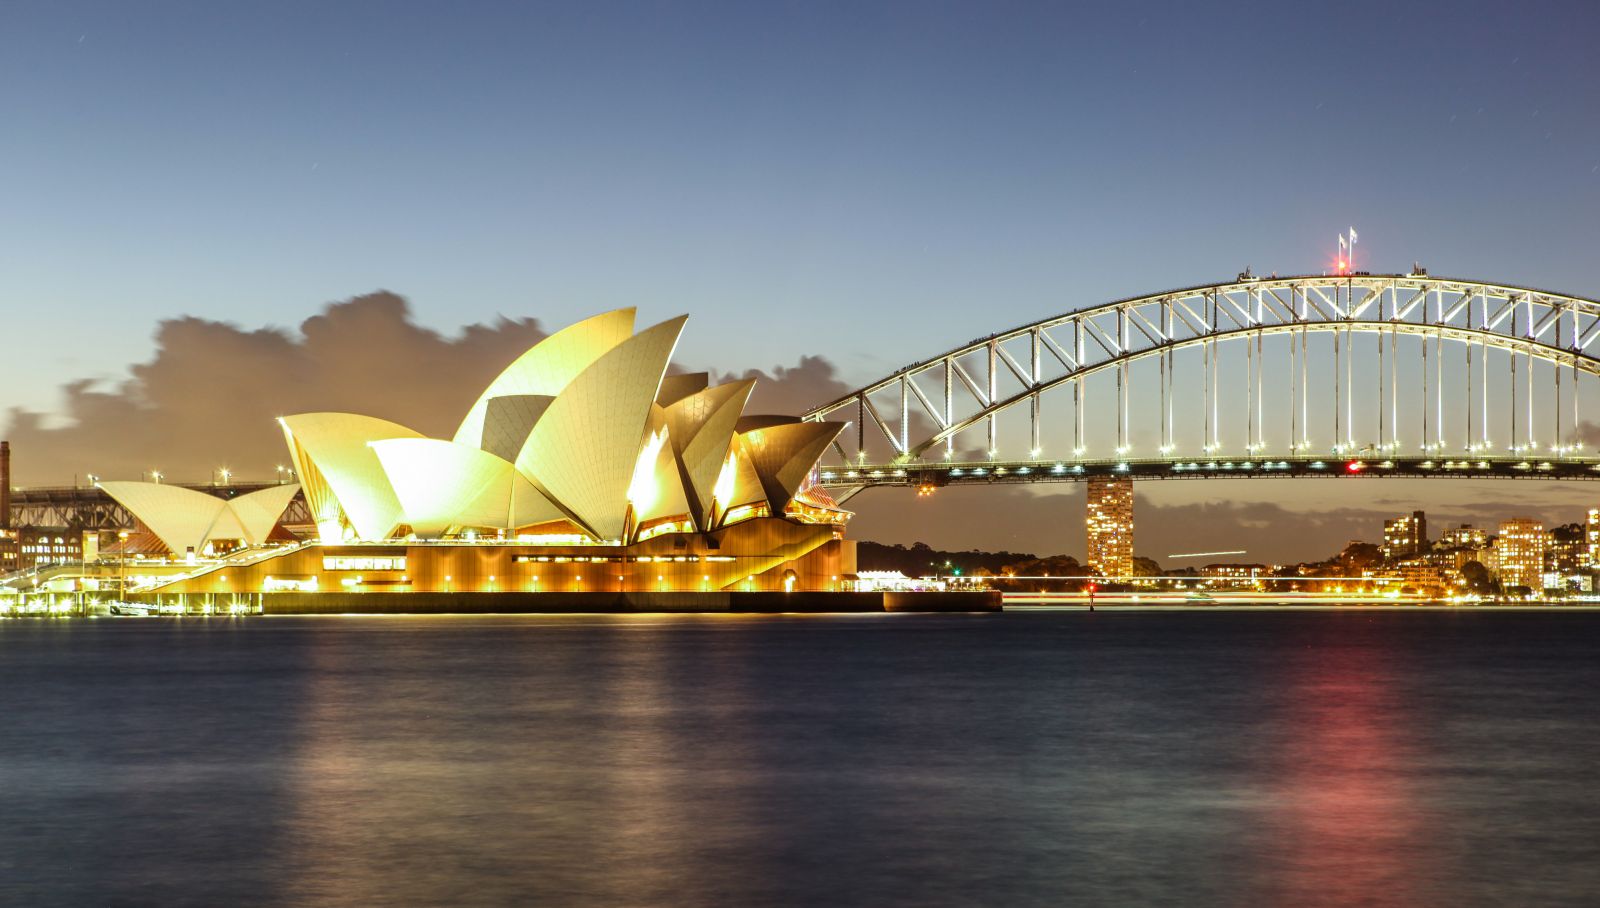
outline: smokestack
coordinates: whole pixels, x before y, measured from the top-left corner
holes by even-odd
[[[12,496],[11,473],[11,457],[9,441],[0,441],[0,529],[9,529],[11,525],[11,504]]]

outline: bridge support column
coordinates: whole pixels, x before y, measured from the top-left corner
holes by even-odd
[[[1133,480],[1117,478],[1089,478],[1087,482],[1086,511],[1086,561],[1089,568],[1105,578],[1131,578],[1133,571]]]

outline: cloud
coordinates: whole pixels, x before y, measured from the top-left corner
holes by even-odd
[[[1577,435],[1579,444],[1591,451],[1600,447],[1600,424],[1580,420]]]
[[[547,334],[534,319],[502,319],[491,325],[471,325],[452,338],[415,324],[405,299],[392,293],[379,292],[328,305],[294,329],[250,329],[191,316],[165,320],[157,326],[154,357],[130,368],[128,378],[110,386],[87,380],[64,387],[64,407],[58,419],[13,407],[5,435],[13,444],[18,484],[62,484],[89,473],[129,479],[156,468],[175,480],[203,481],[222,465],[241,476],[268,477],[285,457],[275,416],[317,410],[348,410],[391,419],[427,433],[448,435],[477,393],[512,358]]]
[[[742,379],[753,379],[757,382],[746,411],[752,414],[765,413],[798,415],[848,393],[855,388],[840,379],[835,365],[822,356],[802,356],[798,364],[792,367],[776,366],[770,372],[752,368],[742,373],[715,374],[712,379],[717,383]]]
[[[449,437],[476,396],[514,358],[548,334],[536,318],[506,319],[467,326],[451,337],[417,324],[404,297],[381,291],[330,304],[292,329],[252,328],[190,316],[159,322],[152,359],[132,366],[126,379],[112,383],[82,379],[65,386],[59,415],[11,408],[4,436],[14,448],[14,481],[20,485],[68,484],[91,473],[110,478],[136,478],[156,468],[173,481],[207,481],[223,465],[241,477],[271,477],[286,456],[275,416],[312,411],[351,411],[392,420],[429,435]],[[798,413],[850,390],[827,359],[809,355],[794,366],[744,373],[759,380],[751,412]]]

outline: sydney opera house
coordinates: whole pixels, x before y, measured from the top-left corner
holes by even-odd
[[[812,482],[814,464],[844,425],[743,413],[755,382],[749,379],[710,386],[707,373],[669,374],[669,364],[687,316],[635,331],[632,308],[594,316],[549,336],[508,365],[467,410],[452,438],[432,438],[399,423],[354,413],[318,412],[282,417],[280,424],[297,482],[227,499],[175,486],[141,482],[102,482],[100,487],[137,517],[143,539],[187,568],[146,580],[140,591],[152,594],[349,593],[828,591],[849,587],[855,554],[842,532],[850,515]],[[299,491],[313,523],[289,535],[279,518]]]

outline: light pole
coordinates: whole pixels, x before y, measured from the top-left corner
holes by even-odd
[[[129,536],[128,531],[124,530],[118,532],[119,544],[119,575],[118,596],[126,602],[126,578],[125,574],[126,560],[126,547]]]

